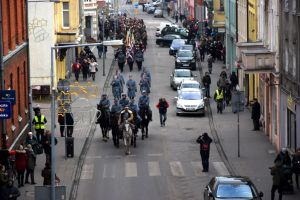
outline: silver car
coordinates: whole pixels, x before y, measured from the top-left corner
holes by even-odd
[[[160,9],[156,9],[154,13],[154,17],[163,17],[163,11]]]
[[[176,115],[185,114],[190,114],[197,115],[202,114],[200,115],[205,115],[205,99],[203,96],[202,90],[197,88],[183,88],[178,92],[178,96],[174,98],[177,100],[176,105]]]
[[[183,80],[194,80],[194,77],[197,77],[190,71],[192,70],[186,69],[175,69],[170,76],[170,87],[175,90],[176,90],[179,85],[180,85]]]

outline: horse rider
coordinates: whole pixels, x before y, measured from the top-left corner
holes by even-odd
[[[150,87],[149,82],[145,75],[144,75],[140,81],[139,86],[140,84],[140,88],[141,94],[144,90],[145,91],[149,93],[150,91]]]
[[[112,83],[111,81],[112,91],[114,98],[120,99],[121,97],[121,84],[118,78],[117,79],[117,75],[116,74],[113,78]]]
[[[134,113],[134,117],[135,115],[137,119],[137,122],[140,122],[142,120],[138,113],[139,113],[139,109],[137,105],[135,103],[134,99],[131,99],[129,105],[129,109]]]
[[[148,80],[149,84],[149,87],[151,87],[151,75],[149,71],[148,71],[146,67],[143,67],[143,69],[140,77],[143,78],[144,74]]]
[[[149,105],[150,101],[146,91],[144,89],[142,92],[142,97],[141,95],[138,102],[138,106],[140,110],[143,109],[148,109],[150,120],[151,122],[152,120],[152,113],[151,109]]]
[[[131,126],[132,128],[134,117],[134,115],[132,111],[131,110],[130,111],[128,106],[129,105],[125,106],[123,110],[121,111],[119,121],[119,126],[123,128],[125,121],[127,120]]]
[[[113,114],[120,114],[122,110],[122,106],[119,104],[118,99],[114,99],[114,103],[111,107],[110,113]]]
[[[108,114],[110,111],[110,102],[108,98],[107,99],[107,94],[102,94],[102,95],[101,99],[99,103],[101,110],[103,110],[107,112]]]
[[[132,79],[132,75],[129,75],[129,79],[126,84],[127,90],[127,94],[130,99],[134,99],[135,95],[136,91],[137,93],[137,89],[136,82]]]
[[[128,101],[127,97],[125,93],[123,93],[121,99],[120,98],[119,103],[123,110],[125,107],[126,106],[130,105],[129,104],[129,99]]]

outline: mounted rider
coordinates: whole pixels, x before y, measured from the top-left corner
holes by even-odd
[[[119,120],[118,124],[119,122],[119,127],[121,127],[121,129],[124,127],[125,123],[125,121],[128,121],[132,128],[133,126],[134,115],[133,112],[129,109],[128,104],[127,107],[126,105],[122,111],[121,111]]]
[[[150,121],[152,121],[152,112],[150,106],[149,107],[150,100],[147,94],[146,90],[143,90],[142,92],[142,96],[140,96],[138,104],[140,110],[143,109],[148,109],[148,112]]]
[[[148,93],[150,92],[150,86],[149,81],[145,75],[143,75],[143,76],[139,83],[140,87],[141,94],[144,90],[145,91]]]
[[[110,101],[107,97],[107,94],[102,94],[102,95],[101,99],[99,103],[100,109],[106,111],[108,114],[110,111]]]
[[[125,93],[123,93],[121,99],[120,98],[119,103],[123,110],[125,107],[126,106],[130,105],[129,104],[129,99],[128,101],[127,97]]]
[[[111,107],[110,113],[113,114],[120,114],[122,110],[122,106],[119,104],[118,99],[114,99],[114,103]]]
[[[135,103],[134,99],[131,99],[129,105],[129,109],[133,112],[135,119],[135,125],[136,125],[142,121],[142,120],[138,113],[139,112],[139,108],[138,107]]]

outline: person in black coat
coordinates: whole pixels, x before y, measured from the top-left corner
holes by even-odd
[[[0,188],[0,199],[3,200],[15,200],[21,195],[19,190],[13,185],[13,181],[14,180],[10,179],[7,184],[7,185]]]
[[[208,98],[210,98],[210,90],[211,78],[209,74],[209,72],[206,72],[204,77],[202,78],[202,82],[205,88],[205,96]]]
[[[257,99],[255,98],[254,97],[254,102],[252,108],[252,112],[251,119],[253,120],[254,128],[253,130],[255,131],[259,130],[259,121],[261,113],[260,105]]]
[[[212,141],[212,140],[208,135],[207,133],[203,133],[202,135],[198,137],[197,142],[198,143],[200,144],[200,153],[202,161],[203,170],[201,171],[205,172],[208,172],[209,168],[209,158],[210,148],[210,144]]]
[[[235,89],[238,84],[238,78],[236,74],[234,73],[236,72],[232,72],[232,74],[230,76],[231,88],[234,89]]]
[[[71,113],[65,113],[66,122],[67,130],[67,137],[72,137],[73,132],[74,128],[74,123],[73,114]]]

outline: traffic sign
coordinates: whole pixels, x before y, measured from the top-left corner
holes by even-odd
[[[7,119],[11,118],[11,102],[9,101],[4,101],[0,100],[0,119]]]
[[[4,101],[8,101],[12,103],[10,104],[14,104],[12,105],[16,104],[16,91],[14,90],[1,90],[0,93],[0,99]]]

